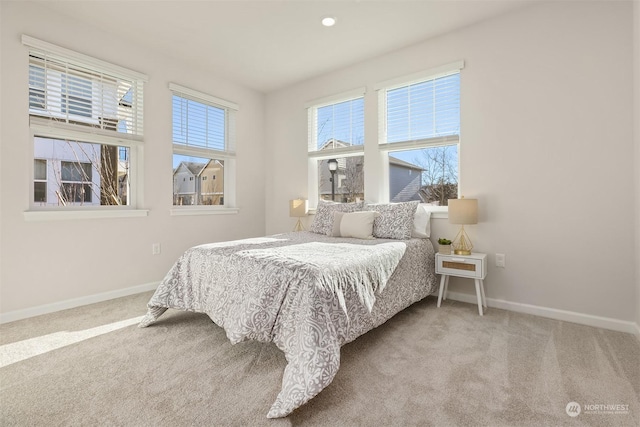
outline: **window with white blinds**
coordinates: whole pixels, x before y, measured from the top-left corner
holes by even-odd
[[[227,148],[226,137],[226,123],[225,119],[226,113],[225,109],[195,101],[174,94],[172,99],[173,111],[173,143],[181,145],[223,151]]]
[[[21,42],[28,47],[28,90],[30,126],[33,136],[34,169],[31,173],[35,182],[30,192],[31,208],[66,209],[109,206],[135,207],[142,198],[139,189],[138,166],[141,162],[143,135],[143,90],[147,77],[143,74],[24,35]]]
[[[388,143],[423,140],[441,136],[458,135],[460,130],[460,73],[421,82],[394,89],[388,90],[386,94],[386,139]]]
[[[379,133],[381,145],[390,144],[413,146],[438,145],[457,142],[460,132],[460,70],[464,64],[458,63],[451,65],[452,69],[434,75],[421,78],[413,76],[415,80],[411,80],[404,83],[390,82],[386,88],[384,82],[379,89]]]
[[[378,84],[379,151],[388,158],[384,168],[388,190],[388,200],[392,202],[415,200],[442,206],[446,205],[448,198],[456,198],[458,193],[460,124],[460,71],[464,65],[462,61],[422,73]]]
[[[330,97],[331,101],[320,100],[308,106],[308,149],[310,156],[321,157],[332,152],[349,152],[362,151],[364,142],[364,89],[360,89],[342,96]]]
[[[25,36],[22,42],[29,47],[29,112],[31,116],[59,123],[71,125],[81,131],[107,135],[118,132],[120,138],[140,140],[143,134],[143,88],[146,77],[136,72],[131,71]]]
[[[364,87],[350,92],[314,101],[308,104],[308,133],[309,197],[310,205],[313,209],[319,199],[331,199],[344,201],[364,198],[364,171],[363,167],[364,137]],[[339,165],[338,170],[331,176],[327,164],[327,159],[336,159]]]
[[[176,84],[172,83],[168,86],[172,92],[173,185],[173,206],[216,206],[233,207],[235,199],[235,177],[233,172],[235,168],[235,115],[239,108],[237,104],[202,93]]]
[[[174,148],[183,147],[189,149],[209,150],[225,157],[235,157],[235,114],[239,108],[237,104],[202,93],[171,83],[170,88],[173,94],[172,101],[173,112],[172,119],[173,128],[172,135]]]

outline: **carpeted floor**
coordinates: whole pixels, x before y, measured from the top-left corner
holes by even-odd
[[[142,330],[136,327],[137,318],[145,313],[150,292],[20,321],[0,326],[0,391],[0,421],[3,426],[85,425],[158,426],[300,426],[577,426],[640,426],[640,341],[632,335],[490,308],[483,317],[478,317],[476,305],[445,301],[439,310],[433,297],[421,301],[342,349],[341,368],[332,384],[315,398],[285,419],[269,420],[265,416],[279,389],[286,358],[274,345],[251,342],[231,346],[222,330],[206,316],[169,310],[154,326]],[[569,402],[579,403],[582,412],[576,417],[569,416],[565,410]]]

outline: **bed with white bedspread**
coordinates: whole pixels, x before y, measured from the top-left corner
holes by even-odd
[[[403,309],[427,296],[435,290],[434,250],[430,241],[424,238],[396,239],[363,239],[332,237],[309,232],[297,232],[266,237],[200,245],[186,251],[167,274],[148,304],[148,313],[139,325],[143,328],[154,323],[168,308],[205,313],[219,326],[223,328],[232,343],[253,340],[273,342],[285,353],[287,364],[283,375],[282,388],[267,416],[273,418],[285,416],[312,398],[331,383],[340,366],[340,347],[381,324]]]

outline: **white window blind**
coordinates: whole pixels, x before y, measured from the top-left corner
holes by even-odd
[[[406,141],[426,139],[435,137],[459,134],[460,126],[460,99],[459,72],[452,75],[422,82],[387,91],[387,142],[392,143]]]
[[[117,138],[122,139],[142,140],[143,130],[143,88],[146,76],[120,67],[23,35],[23,43],[29,47],[29,112],[32,117],[41,119],[31,121],[43,126],[45,120],[49,121],[49,126],[60,124],[70,125],[82,132],[109,135],[117,134]]]
[[[321,156],[333,153],[362,151],[364,142],[364,89],[359,89],[356,96],[351,96],[336,100],[332,96],[332,101],[328,103],[319,102],[314,105],[310,105],[308,109],[308,150],[311,156]]]
[[[211,151],[213,155],[227,157],[235,155],[235,113],[239,108],[233,103],[195,92],[171,83],[170,88],[173,93],[172,101],[173,111],[173,129],[172,133],[174,148],[180,148]]]
[[[406,77],[404,83],[397,79],[378,85],[379,93],[379,132],[381,145],[393,144],[393,150],[401,146],[409,149],[414,146],[437,145],[457,143],[459,138],[460,130],[460,71],[464,65],[462,61],[416,75]]]

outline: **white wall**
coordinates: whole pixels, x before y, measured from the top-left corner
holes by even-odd
[[[305,102],[367,85],[365,108],[365,153],[375,154],[377,136],[375,83],[464,59],[466,65],[461,75],[462,141],[460,153],[462,193],[479,199],[481,224],[467,228],[478,251],[490,253],[490,270],[486,281],[487,297],[627,321],[635,321],[635,265],[638,259],[630,233],[637,224],[634,218],[635,200],[633,148],[632,43],[632,2],[562,2],[536,5],[320,77],[268,95],[266,109],[267,161],[274,166],[266,169],[266,233],[286,231],[294,227],[287,211],[287,199],[307,195],[306,122]],[[434,220],[432,240],[453,236],[456,229],[443,220]],[[369,157],[365,160],[366,186],[377,181]],[[495,252],[506,253],[506,269],[493,268]],[[450,290],[471,291],[466,281],[456,281]]]
[[[640,1],[634,1],[634,65],[635,101],[634,108],[635,134],[635,179],[636,185],[635,189],[636,211],[636,223],[635,227],[636,235],[636,255],[635,259],[636,271],[636,324],[640,335],[640,260],[640,221]]]
[[[197,65],[179,63],[145,48],[130,45],[116,35],[105,33],[31,3],[19,2],[1,2],[1,143],[1,239],[0,312],[7,313],[146,284],[161,280],[176,259],[186,248],[199,243],[264,235],[264,219],[265,193],[263,156],[264,98],[262,94],[217,77],[209,70],[200,69]],[[149,82],[145,87],[144,209],[150,209],[147,218],[89,219],[66,221],[26,222],[22,213],[29,207],[28,193],[33,181],[28,174],[32,141],[29,137],[28,114],[28,50],[21,43],[22,33],[149,75]],[[168,86],[170,81],[240,104],[237,116],[237,202],[241,212],[236,215],[192,216],[170,216],[172,196],[171,95]],[[156,242],[162,243],[162,255],[151,256],[151,245]]]

